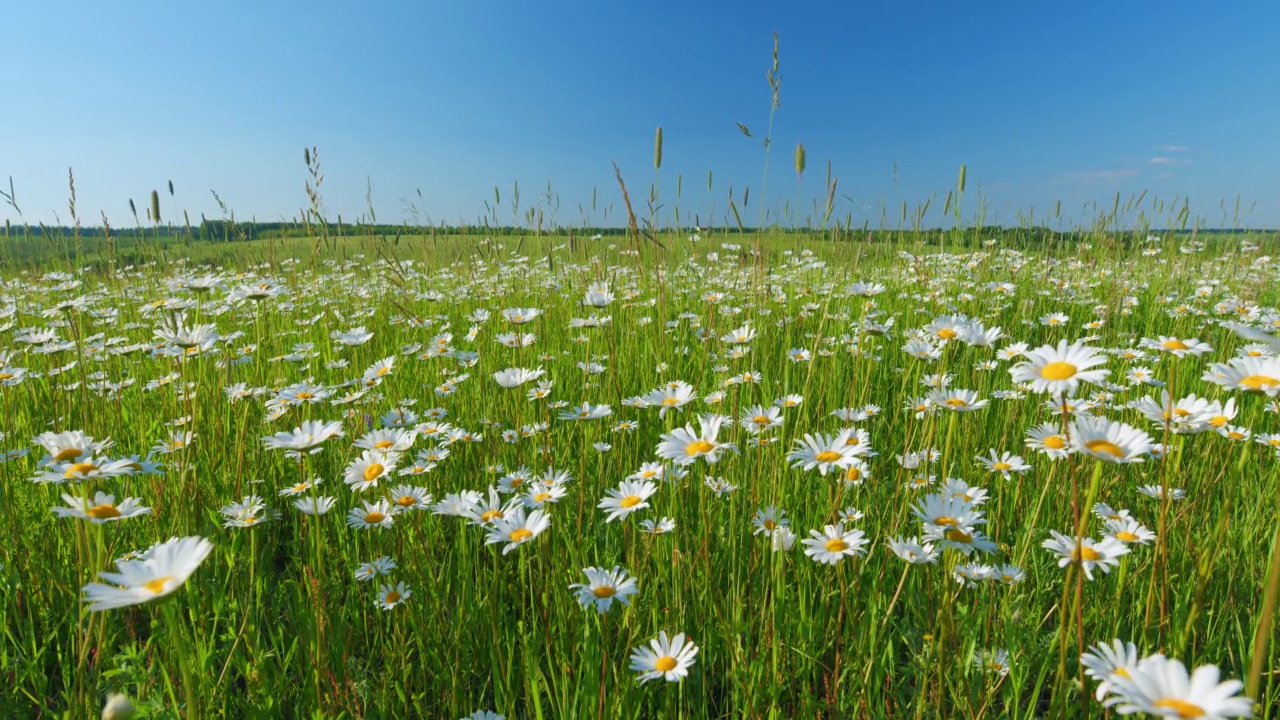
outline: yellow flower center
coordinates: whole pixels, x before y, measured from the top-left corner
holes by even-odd
[[[965,544],[971,543],[973,539],[972,535],[956,528],[950,528],[944,534],[945,538],[954,542]]]
[[[292,491],[296,493],[300,493],[306,490],[310,487],[309,483],[299,483],[292,487]]]
[[[65,477],[70,478],[87,475],[98,469],[98,466],[90,462],[82,462],[71,465],[64,473]]]
[[[1132,679],[1132,677],[1126,669],[1122,667],[1118,667],[1113,671],[1115,675],[1128,679]]]
[[[1066,442],[1063,437],[1056,435],[1045,437],[1042,442],[1045,447],[1050,449],[1057,450],[1065,448]]]
[[[829,450],[828,450],[817,453],[814,458],[819,462],[826,463],[830,463],[838,461],[843,457],[841,453]]]
[[[107,503],[102,505],[98,505],[87,510],[86,514],[95,519],[106,519],[120,517],[122,513],[114,506]]]
[[[54,456],[54,461],[63,462],[75,459],[81,456],[85,451],[79,448],[67,448],[60,451]]]
[[[160,595],[164,591],[166,583],[171,580],[173,576],[166,576],[154,579],[143,584],[144,588],[156,595]]]
[[[10,380],[16,376],[14,374],[6,372],[0,372],[0,381]]]
[[[367,466],[363,473],[363,476],[366,481],[372,481],[382,475],[385,469],[383,465],[375,462]]]
[[[487,523],[504,517],[502,511],[497,509],[492,509],[482,513],[481,518],[482,522]]]
[[[764,415],[756,415],[753,420],[757,425],[764,425],[769,424],[770,421],[768,417]]]
[[[634,507],[642,502],[642,498],[636,495],[630,495],[620,499],[619,506],[623,508],[629,508]]]
[[[957,527],[958,525],[958,521],[950,516],[945,516],[934,519],[933,524],[940,526]]]
[[[1241,440],[1245,439],[1245,435],[1238,431],[1230,431],[1225,435],[1230,439],[1237,440]]]
[[[315,395],[307,391],[303,391],[296,394],[297,399],[302,400],[307,400],[314,399]]]
[[[668,672],[676,668],[678,663],[672,656],[664,656],[655,661],[655,669],[660,672]]]
[[[524,527],[518,528],[510,533],[509,538],[512,542],[521,542],[527,540],[533,536],[533,532]]]
[[[1205,712],[1200,706],[1175,698],[1164,698],[1156,701],[1153,705],[1158,708],[1174,710],[1178,718],[1185,720],[1204,716]]]
[[[1102,559],[1102,554],[1090,547],[1078,546],[1072,553],[1072,559],[1076,561],[1082,561],[1095,562]]]
[[[1259,375],[1252,375],[1242,378],[1239,382],[1240,386],[1252,391],[1261,391],[1268,387],[1273,386],[1280,385],[1280,379],[1268,376],[1257,374]]]
[[[394,442],[387,440],[382,440],[375,443],[375,448],[381,450],[385,450],[394,446]]]
[[[1161,347],[1167,350],[1188,350],[1188,344],[1176,339],[1172,339],[1161,343]]]
[[[386,519],[386,515],[380,512],[375,511],[367,514],[364,519],[365,523],[370,524],[378,524],[382,522]]]
[[[390,367],[380,367],[377,371],[377,376],[383,376],[387,375],[390,371]]]
[[[711,452],[714,448],[714,446],[711,442],[704,440],[696,440],[695,442],[689,443],[685,450],[687,455],[694,456]]]
[[[1125,454],[1124,450],[1119,446],[1106,440],[1100,439],[1089,441],[1084,445],[1092,452],[1097,453],[1107,454],[1117,458],[1123,458]]]
[[[616,593],[616,589],[610,586],[604,585],[592,589],[592,592],[595,597],[603,599],[613,597]]]
[[[937,337],[946,340],[954,339],[957,335],[957,333],[954,329],[948,328],[943,328],[936,332]]]
[[[533,496],[533,501],[537,503],[541,503],[551,498],[551,494],[543,492],[544,493],[539,493]]]
[[[1115,538],[1123,542],[1134,542],[1139,539],[1138,535],[1128,531],[1122,531],[1115,534]]]
[[[1209,419],[1208,423],[1211,427],[1218,428],[1224,427],[1228,423],[1228,418],[1222,414],[1218,416],[1215,416]]]
[[[862,474],[860,467],[854,466],[849,468],[845,475],[845,479],[851,481],[859,479]]]
[[[384,602],[388,604],[394,604],[400,600],[401,596],[398,592],[393,590],[388,592],[384,598]]]
[[[416,505],[418,502],[417,498],[412,495],[403,495],[395,501],[402,507],[408,507]]]
[[[679,398],[675,397],[667,397],[662,401],[662,405],[668,407],[676,406],[679,402]]]
[[[844,551],[850,546],[841,538],[834,538],[826,541],[825,548],[828,552],[837,553]]]
[[[762,522],[762,527],[767,531],[772,531],[777,528],[777,522],[771,519],[767,519]]]
[[[1079,369],[1074,365],[1067,362],[1058,361],[1046,364],[1040,371],[1040,375],[1043,379],[1051,381],[1062,381],[1067,380],[1075,376]]]
[[[968,403],[964,400],[960,398],[950,398],[945,401],[945,404],[949,406],[954,408],[958,408],[967,407]]]
[[[993,466],[994,469],[1000,471],[1008,471],[1012,469],[1012,465],[1007,462],[996,462]]]

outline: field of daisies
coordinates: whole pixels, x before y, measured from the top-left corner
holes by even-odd
[[[1211,249],[1174,239],[1044,252],[981,243],[956,251],[710,234],[663,249],[600,241],[537,245],[498,240],[397,260],[390,253],[334,254],[290,260],[6,271],[0,297],[0,484],[3,488],[0,712],[4,717],[611,718],[1096,717],[1133,714],[1181,718],[1276,716],[1279,692],[1273,618],[1280,586],[1280,267],[1264,240],[1223,239]]]

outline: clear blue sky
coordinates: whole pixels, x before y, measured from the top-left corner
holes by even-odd
[[[952,188],[959,165],[967,164],[970,191],[982,188],[996,220],[1013,224],[1016,208],[1072,207],[1146,189],[1165,199],[1184,195],[1214,225],[1220,200],[1258,203],[1247,225],[1280,225],[1280,55],[1275,49],[1278,2],[772,2],[462,2],[238,1],[223,2],[20,0],[5,7],[3,90],[7,107],[0,115],[0,179],[12,175],[27,221],[68,221],[66,169],[74,168],[83,222],[132,225],[127,202],[161,189],[166,220],[182,209],[217,217],[212,188],[244,219],[291,219],[305,204],[303,146],[319,146],[328,212],[349,219],[364,212],[367,180],[380,221],[402,221],[410,197],[437,222],[474,221],[501,185],[507,221],[511,183],[519,181],[525,207],[550,183],[560,198],[559,220],[578,224],[596,186],[601,206],[621,203],[610,162],[617,161],[638,204],[651,182],[654,127],[662,124],[667,139],[660,188],[670,209],[677,173],[685,176],[681,212],[723,215],[729,184],[753,189],[744,221],[756,220],[764,161],[760,145],[739,135],[735,120],[763,135],[770,101],[765,78],[775,28],[781,36],[782,85],[767,200],[821,194],[827,160],[840,180],[837,212],[878,223],[879,207],[919,201]],[[798,141],[808,148],[809,170],[798,189],[791,155]],[[171,201],[163,189],[171,179],[178,195]]]

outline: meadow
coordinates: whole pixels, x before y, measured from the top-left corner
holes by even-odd
[[[365,236],[224,244],[141,239],[147,261],[55,251],[21,257],[11,239],[0,311],[0,470],[4,491],[0,709],[6,717],[91,717],[141,717],[488,718],[1095,717],[1133,710],[1176,717],[1275,716],[1273,617],[1280,574],[1280,409],[1279,310],[1275,236],[1120,233],[1089,228],[1049,246],[960,226],[893,236],[723,229],[623,235]]]

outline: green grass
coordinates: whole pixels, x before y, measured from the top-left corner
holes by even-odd
[[[1173,238],[1153,257],[1105,241],[1018,253],[976,244],[956,255],[964,230],[882,242],[832,241],[805,234],[708,234],[696,245],[673,233],[633,258],[627,238],[500,237],[485,245],[472,238],[342,238],[319,249],[307,239],[145,248],[159,262],[127,271],[96,254],[74,290],[54,291],[61,279],[11,270],[6,291],[19,308],[0,346],[36,376],[1,390],[5,450],[27,447],[41,431],[79,430],[117,442],[110,455],[147,454],[179,417],[196,436],[190,447],[162,457],[166,474],[57,486],[29,483],[42,450],[0,465],[5,507],[0,706],[6,716],[92,716],[110,691],[125,692],[151,717],[463,717],[478,709],[534,718],[607,717],[1033,717],[1082,713],[1076,681],[1078,646],[1118,637],[1194,664],[1217,663],[1229,678],[1247,673],[1276,516],[1280,460],[1269,448],[1209,434],[1172,438],[1167,459],[1103,468],[1097,498],[1161,529],[1167,552],[1136,545],[1117,570],[1084,583],[1077,617],[1074,580],[1041,545],[1051,528],[1070,535],[1094,467],[1080,458],[1054,462],[1023,447],[1024,431],[1052,418],[1038,396],[998,401],[972,414],[915,416],[903,403],[924,393],[920,376],[944,371],[985,398],[1013,387],[1007,368],[975,369],[995,351],[950,344],[940,360],[925,364],[902,353],[903,333],[939,315],[965,313],[1034,346],[1094,334],[1097,348],[1132,347],[1141,336],[1197,337],[1215,346],[1209,357],[1145,361],[1176,393],[1227,398],[1199,375],[1245,342],[1217,324],[1216,302],[1276,304],[1276,271],[1230,238],[1199,254],[1179,255]],[[492,467],[566,470],[574,477],[545,534],[505,556],[464,520],[422,512],[399,516],[389,531],[347,529],[346,510],[390,487],[355,494],[341,483],[356,439],[402,401],[447,409],[449,422],[485,436],[478,444],[456,443],[436,469],[414,481],[436,497],[497,483]],[[1020,564],[1025,582],[961,587],[949,578],[954,550],[935,565],[909,566],[887,551],[888,538],[921,534],[910,505],[922,496],[894,456],[928,447],[944,453],[933,469],[988,489],[986,532],[1000,545],[993,561]],[[652,458],[660,435],[712,409],[701,398],[748,369],[764,379],[727,388],[720,411],[728,415],[794,392],[804,403],[785,411],[778,442],[757,450],[738,426],[725,431],[743,450],[660,487],[648,510],[611,524],[596,506],[606,491]],[[216,549],[183,588],[156,604],[87,613],[79,591],[118,556],[175,535],[203,535]],[[869,403],[884,411],[862,423],[876,452],[869,481],[853,488],[789,467],[785,454],[802,434],[844,428],[830,411]],[[863,511],[870,554],[829,567],[752,535],[752,514],[769,504],[784,508],[801,539],[851,505]],[[161,315],[150,303],[174,297],[198,300],[187,317],[240,336],[186,361],[101,353],[102,337],[148,343]],[[266,396],[230,403],[222,390],[233,383],[273,389],[306,380],[337,386],[395,354],[396,369],[357,405],[306,404],[264,423]],[[687,633],[701,649],[688,679],[638,684],[626,656],[662,630]],[[608,404],[614,416],[590,422],[558,421],[548,404],[499,387],[490,375],[507,367],[545,367],[555,383],[551,400]],[[60,493],[99,490],[140,498],[152,514],[100,527],[53,516]],[[638,578],[640,593],[602,617],[577,605],[567,585],[583,581],[582,567],[616,565]],[[259,441],[306,419],[344,420],[345,434],[300,466]],[[203,295],[166,287],[167,279],[208,273],[234,284],[275,277],[289,288],[283,298],[224,307],[224,291]],[[413,595],[390,612],[376,608],[376,584],[355,581],[355,567],[386,554]],[[677,378],[695,386],[700,399],[665,418],[622,402]],[[618,294],[607,327],[568,330],[586,286],[607,280]],[[330,515],[304,518],[277,492],[304,477],[322,477],[319,493],[338,498]],[[533,346],[515,351],[493,341],[507,327],[498,310],[539,307]],[[250,529],[224,528],[217,509],[254,492],[278,515]],[[1024,455],[1034,470],[1010,482],[988,473],[973,458],[991,448]],[[400,351],[451,331],[451,347],[480,353],[474,367]],[[1236,395],[1241,414],[1232,422],[1262,433],[1280,430],[1263,396]],[[72,348],[44,356],[15,341],[19,329],[53,325]],[[1123,403],[1159,390],[1139,387],[1119,392],[1099,413],[1163,435]],[[760,331],[745,359],[730,360],[718,336],[747,322]],[[1161,504],[1135,490],[1162,481],[1188,492],[1161,521]],[[111,323],[80,310],[43,317],[38,312],[83,294],[93,309],[118,308]],[[1008,649],[1012,671],[1000,678],[974,666],[975,651]],[[1268,717],[1275,703],[1274,642],[1266,653],[1260,699]],[[873,311],[896,321],[890,338],[867,337],[857,328]],[[550,426],[535,439],[503,443],[500,430],[541,420]],[[369,343],[346,349],[328,335],[359,324],[375,332]],[[843,292],[855,280],[888,286],[873,302]],[[646,537],[639,520],[674,518],[674,533]],[[303,363],[270,360],[311,342],[316,356]],[[469,313],[482,307],[494,314],[468,342]],[[109,396],[85,385],[102,379],[135,383]],[[456,371],[471,376],[446,397],[433,390]],[[711,475],[739,486],[720,498],[702,484]],[[1065,329],[1038,324],[1051,311],[1071,316]],[[246,364],[225,364],[245,344],[258,345]],[[607,368],[586,378],[575,364],[595,359]],[[1017,287],[1008,299],[984,288],[1006,280]],[[1113,356],[1107,364],[1117,382],[1131,364]],[[635,432],[611,432],[618,418],[639,421]],[[810,363],[788,361],[792,348],[810,349]],[[861,337],[864,353],[849,352],[843,336]],[[145,384],[172,373],[179,379],[152,391]],[[1120,313],[1126,295],[1139,300],[1131,314]]]

